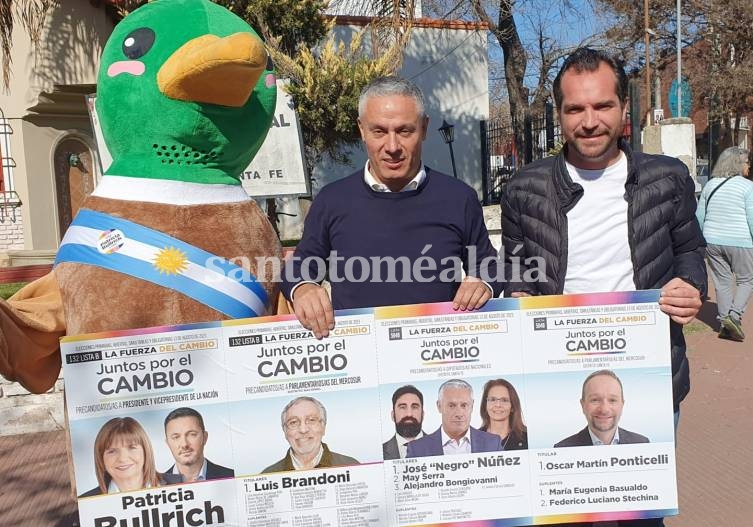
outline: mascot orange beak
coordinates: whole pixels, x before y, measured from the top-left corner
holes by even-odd
[[[161,67],[157,75],[158,86],[161,92],[168,97],[183,101],[214,104],[232,107],[240,107],[245,105],[267,64],[267,54],[263,44],[259,39],[248,33],[238,33],[222,38],[212,35],[203,35],[187,42],[172,54]]]

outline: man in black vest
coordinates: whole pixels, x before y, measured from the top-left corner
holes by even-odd
[[[670,317],[671,347],[675,423],[679,416],[679,404],[689,391],[689,369],[681,326],[693,320],[701,306],[708,282],[703,256],[705,244],[695,214],[694,184],[685,165],[678,160],[664,156],[634,153],[621,137],[627,114],[627,77],[621,64],[606,53],[581,47],[568,57],[554,82],[553,91],[565,144],[560,154],[526,166],[506,187],[501,201],[503,242],[505,258],[505,296],[539,295],[661,289],[660,308]],[[622,526],[653,526],[662,524],[660,519],[617,522]],[[538,269],[545,268],[546,277],[534,272],[533,264]]]

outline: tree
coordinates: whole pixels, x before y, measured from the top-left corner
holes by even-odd
[[[20,20],[22,27],[30,36],[33,43],[38,41],[47,14],[53,4],[54,0],[0,0],[0,53],[2,53],[2,88],[7,91],[10,85],[12,60],[11,53],[12,36],[15,22]]]
[[[441,0],[430,0],[423,4],[442,16],[467,16],[487,24],[490,32],[501,48],[503,74],[510,117],[514,131],[516,147],[519,152],[524,151],[524,122],[533,116],[541,114],[545,104],[550,97],[552,74],[557,63],[575,47],[598,42],[598,35],[593,35],[587,30],[576,30],[587,36],[575,41],[553,34],[554,28],[562,26],[572,28],[577,26],[576,20],[584,18],[569,1],[555,2],[544,0],[462,0],[449,2]],[[523,20],[529,41],[524,42],[519,21]]]
[[[753,14],[748,0],[683,0],[681,19],[683,58],[682,69],[684,77],[689,79],[695,107],[706,107],[709,111],[709,122],[717,121],[722,124],[721,146],[730,146],[739,131],[740,117],[753,112],[753,92],[750,88],[753,84]],[[653,40],[655,61],[654,66],[658,71],[668,66],[675,68],[677,40],[676,0],[650,0],[650,27],[656,34]],[[644,29],[643,11],[637,12],[629,0],[598,0],[599,5],[616,13],[618,19],[609,36],[615,42],[628,47],[633,47],[643,39]],[[636,61],[641,68],[646,65]]]

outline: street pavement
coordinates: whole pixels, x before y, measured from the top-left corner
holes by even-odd
[[[682,405],[678,438],[678,479],[680,516],[665,519],[666,527],[753,527],[753,495],[750,490],[753,479],[753,449],[750,444],[753,433],[753,313],[743,322],[748,342],[738,343],[719,339],[714,331],[716,308],[713,298],[703,306],[697,320],[686,327],[692,378],[691,393]],[[69,484],[69,471],[63,431],[41,433],[0,437],[0,465],[3,469],[0,479],[0,526],[39,527],[78,527],[76,506]]]
[[[740,343],[719,339],[711,327],[716,328],[716,303],[711,301],[705,303],[697,320],[690,325],[688,338],[691,373],[691,392],[681,406],[681,414],[677,442],[679,502],[680,516],[665,520],[666,527],[753,527],[753,495],[750,490],[753,479],[753,451],[750,440],[753,435],[753,305],[743,325],[747,338],[746,342]]]

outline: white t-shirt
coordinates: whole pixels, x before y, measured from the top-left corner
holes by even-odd
[[[620,158],[616,163],[601,170],[585,170],[566,163],[567,169],[573,182],[580,184],[584,190],[583,196],[567,214],[568,226],[568,257],[564,288],[564,294],[635,290],[633,271],[628,235],[627,202],[624,197],[627,174],[627,159],[622,152]]]

